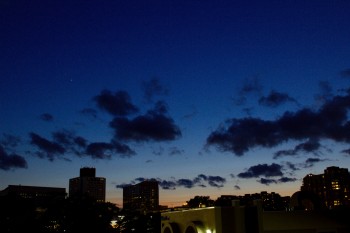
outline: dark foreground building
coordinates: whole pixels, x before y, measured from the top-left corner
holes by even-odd
[[[320,199],[322,203],[321,204],[329,209],[346,206],[349,207],[350,205],[350,174],[348,170],[349,169],[332,166],[325,169],[323,174],[313,175],[315,174],[309,174],[303,178],[303,184],[301,187],[301,191],[306,192],[310,192],[316,194]]]
[[[6,196],[19,197],[25,199],[30,200],[38,204],[38,205],[42,204],[46,204],[52,201],[57,200],[61,200],[65,199],[66,195],[66,188],[50,187],[31,186],[15,185],[10,185],[5,189],[1,191],[0,192],[0,196],[4,197]]]
[[[75,178],[71,178],[69,181],[69,197],[85,197],[85,196],[93,199],[97,201],[98,202],[105,202],[106,188],[106,179],[102,177],[96,177],[96,168],[84,167],[80,169],[80,176]]]
[[[158,211],[159,207],[159,188],[157,180],[147,180],[142,182],[135,185],[131,185],[123,187],[123,209],[128,210],[134,210],[139,211],[143,213]]]

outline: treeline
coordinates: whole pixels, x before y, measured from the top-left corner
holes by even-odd
[[[107,233],[127,233],[131,232],[135,233],[139,232],[158,233],[160,225],[160,214],[143,214],[130,211],[126,212],[119,208],[115,204],[107,202],[105,203],[100,203],[88,198],[73,198],[59,199],[44,203],[38,203],[36,200],[23,198],[19,196],[9,196],[0,197],[0,233],[19,233],[28,232],[47,233],[51,232],[64,233],[77,233],[84,232]]]

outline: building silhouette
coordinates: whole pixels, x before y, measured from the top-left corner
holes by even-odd
[[[325,168],[324,174],[313,175],[315,174],[309,174],[303,178],[303,183],[301,187],[301,191],[306,192],[310,192],[316,194],[321,199],[322,205],[330,209],[335,208],[341,206],[350,206],[350,174],[347,168],[341,168],[334,166]]]
[[[159,186],[157,181],[152,179],[153,180],[147,180],[140,183],[134,185],[130,185],[123,187],[123,209],[128,210],[134,210],[139,211],[143,213],[149,213],[147,212],[157,211],[159,208]]]
[[[234,202],[240,204],[238,205],[247,206],[252,206],[255,201],[259,200],[261,201],[262,209],[265,211],[286,211],[289,209],[290,205],[290,196],[282,196],[279,194],[274,192],[268,193],[267,191],[263,191],[259,193],[250,194],[246,194],[241,196],[233,195],[220,195],[215,202],[215,206],[222,206],[220,207],[228,206],[232,206]]]
[[[61,200],[65,199],[66,195],[66,188],[50,187],[33,186],[13,185],[8,185],[8,187],[0,192],[0,196],[6,196],[19,197],[28,200],[32,201],[38,205],[45,205],[50,203],[55,200]]]
[[[91,198],[99,202],[105,202],[106,188],[106,179],[102,177],[96,177],[96,168],[84,167],[80,169],[80,176],[75,178],[71,178],[69,181],[69,197],[80,197],[78,198],[87,197]]]

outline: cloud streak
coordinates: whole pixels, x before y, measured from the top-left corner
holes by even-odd
[[[200,187],[204,188],[209,186],[219,188],[224,187],[225,182],[226,184],[226,179],[220,176],[209,176],[202,174],[199,175],[193,179],[183,178],[177,179],[165,180],[158,178],[151,178],[151,180],[156,180],[158,183],[160,188],[164,189],[165,190],[174,190],[177,188],[185,188],[190,189],[196,187]],[[150,180],[150,179],[139,177],[132,181],[128,184],[122,184],[116,185],[116,188],[121,188],[121,189],[126,186],[133,185],[139,182],[145,181],[146,180]]]

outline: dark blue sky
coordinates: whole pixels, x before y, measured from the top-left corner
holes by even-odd
[[[97,176],[107,177],[107,199],[121,205],[123,185],[153,178],[160,180],[161,203],[172,205],[181,203],[196,195],[207,195],[213,198],[225,194],[241,194],[267,191],[289,196],[300,188],[302,178],[309,173],[319,174],[328,166],[350,167],[348,110],[350,106],[350,2],[345,0],[275,1],[140,1],[136,0],[92,1],[33,1],[5,0],[0,2],[0,123],[0,190],[12,184],[51,186],[68,188],[68,179],[79,175],[79,169],[84,166],[96,167]]]

